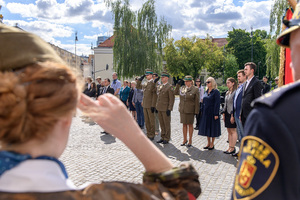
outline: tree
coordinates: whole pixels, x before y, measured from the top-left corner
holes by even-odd
[[[266,73],[269,77],[274,78],[278,76],[280,65],[280,48],[276,43],[276,38],[274,35],[272,38],[267,40],[265,45],[266,49],[266,64],[267,68]]]
[[[266,31],[256,30],[254,33],[252,38],[250,37],[250,33],[245,30],[239,29],[234,29],[233,27],[233,30],[228,32],[228,43],[225,48],[231,51],[232,51],[233,55],[236,57],[239,68],[242,69],[244,68],[244,64],[251,61],[251,57],[252,39],[253,39],[253,61],[255,64],[261,63],[258,71],[257,74],[260,78],[266,74],[265,62],[266,50],[264,44],[266,43],[264,42],[265,38],[268,38]]]
[[[164,59],[167,63],[166,67],[172,76],[178,77],[176,76],[182,77],[185,75],[191,75],[195,78],[199,76],[200,71],[205,68],[211,73],[211,75],[217,78],[221,76],[223,59],[223,53],[222,48],[218,47],[216,43],[214,43],[209,39],[202,39],[195,37],[188,38],[182,37],[181,39],[174,42],[174,38],[167,40],[164,50],[165,54]]]
[[[226,79],[230,77],[231,77],[235,78],[237,74],[237,72],[239,69],[239,68],[236,57],[233,54],[229,53],[225,56],[224,69],[224,81],[228,80]]]
[[[163,18],[158,22],[156,13],[155,12],[155,0],[149,0],[143,4],[142,8],[136,12],[133,12],[130,8],[129,0],[116,0],[118,1],[106,0],[107,4],[112,10],[114,17],[114,36],[115,36],[113,49],[114,61],[114,68],[119,75],[125,78],[131,77],[137,74],[143,74],[147,68],[157,71],[162,69],[162,52],[163,46],[171,31],[171,27]]]

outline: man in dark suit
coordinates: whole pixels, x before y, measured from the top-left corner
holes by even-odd
[[[114,90],[110,85],[110,79],[108,78],[107,77],[104,81],[104,87],[102,89],[102,93],[100,95],[107,93],[112,93],[110,94],[114,95]],[[108,135],[109,133],[108,134],[105,130],[100,133],[102,133]]]
[[[244,85],[243,88],[243,94],[241,112],[241,120],[244,127],[246,120],[246,119],[248,116],[251,110],[252,110],[251,103],[253,100],[261,96],[261,94],[263,87],[261,83],[254,75],[254,74],[256,70],[256,64],[252,62],[249,62],[245,64],[244,70],[246,77],[247,75],[247,80]]]
[[[104,88],[103,86],[102,91],[100,95],[102,94],[109,93],[114,94],[114,90],[110,85],[110,79],[108,78],[107,77],[104,81]]]
[[[240,142],[244,135],[243,131],[243,127],[240,118],[241,109],[242,103],[243,91],[243,87],[245,82],[247,78],[245,74],[244,70],[239,70],[237,73],[237,77],[239,85],[238,89],[237,89],[233,98],[234,99],[233,106],[233,111],[234,119],[236,123],[237,130],[238,136]],[[237,157],[238,155],[238,151],[237,153],[233,153],[232,156]]]
[[[100,94],[102,89],[102,84],[101,86],[102,80],[100,76],[99,75],[96,79],[97,83],[98,81],[97,88],[97,98]]]
[[[271,89],[271,88],[268,82],[268,78],[269,77],[265,76],[263,78],[263,87],[262,94],[264,94],[268,93]]]

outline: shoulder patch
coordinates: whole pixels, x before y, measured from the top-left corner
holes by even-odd
[[[259,104],[268,105],[266,106],[272,107],[278,102],[280,98],[286,96],[287,93],[290,93],[295,92],[300,90],[300,79],[299,81],[282,86],[258,98],[251,103],[251,105],[252,107]]]
[[[249,200],[254,198],[261,194],[270,184],[275,176],[277,172],[279,165],[279,158],[277,154],[266,142],[259,138],[254,136],[247,136],[243,138],[240,149],[240,154],[238,166],[233,190],[233,194],[234,200]]]

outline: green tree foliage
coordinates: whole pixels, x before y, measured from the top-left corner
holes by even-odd
[[[211,72],[211,75],[217,78],[221,76],[223,59],[223,53],[222,48],[218,47],[216,43],[214,43],[209,39],[200,39],[195,36],[191,38],[182,37],[181,40],[174,41],[174,38],[167,40],[166,45],[164,49],[165,55],[164,59],[167,63],[166,67],[172,76],[177,77],[177,76],[182,77],[185,75],[191,75],[195,78],[199,76],[199,72],[204,68]]]
[[[236,74],[239,69],[239,68],[236,57],[232,54],[230,53],[225,56],[224,71],[224,81],[228,80],[226,79],[230,77],[236,78],[237,74]]]
[[[270,21],[269,19],[270,27],[270,33],[275,33],[275,37],[279,35],[281,31],[282,23],[282,18],[285,14],[286,10],[288,7],[288,5],[287,0],[274,0],[274,3],[270,13]]]
[[[233,55],[236,57],[239,68],[242,69],[244,68],[244,64],[251,61],[251,54],[252,40],[253,38],[253,62],[257,64],[260,63],[259,72],[255,75],[259,75],[259,79],[260,78],[266,74],[265,60],[266,56],[265,41],[264,43],[265,38],[268,38],[267,33],[267,32],[262,30],[258,30],[254,31],[253,35],[252,39],[250,34],[250,33],[245,30],[239,29],[234,29],[233,27],[233,30],[228,32],[228,43],[225,48],[231,51],[232,51]]]
[[[266,63],[267,69],[266,73],[269,77],[274,78],[278,76],[280,65],[280,48],[276,43],[276,38],[275,36],[270,39],[267,39],[265,45],[267,54],[266,55]]]
[[[156,12],[155,14],[155,0],[149,0],[143,4],[142,8],[136,12],[133,12],[130,8],[129,0],[116,0],[118,1],[106,0],[107,4],[112,10],[114,17],[114,36],[115,36],[113,49],[114,59],[114,68],[120,76],[126,78],[131,77],[137,74],[143,74],[147,68],[157,71],[161,69],[162,63],[162,54],[163,46],[171,31],[171,27],[162,17],[158,23]]]
[[[287,0],[274,0],[274,3],[270,13],[270,33],[274,34],[275,35],[271,38],[267,40],[265,45],[267,54],[266,53],[266,58],[267,74],[272,78],[276,77],[279,73],[280,63],[280,48],[276,43],[276,39],[279,34],[280,34],[282,27],[282,19],[286,12],[287,7],[288,9],[288,4]]]

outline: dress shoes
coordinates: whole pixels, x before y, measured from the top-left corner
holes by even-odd
[[[199,130],[198,126],[197,126],[193,129],[195,130]]]
[[[234,154],[236,151],[235,147],[232,151],[224,151],[225,154]]]
[[[192,144],[188,144],[185,146],[190,147],[192,146]]]
[[[209,146],[205,146],[205,147],[202,148],[204,149],[209,149]]]
[[[183,143],[179,146],[185,146],[187,144],[187,140],[186,142]]]
[[[168,144],[169,142],[167,140],[163,140],[162,144]]]
[[[238,157],[239,152],[237,152],[230,155],[234,156],[232,157]]]
[[[208,150],[213,150],[214,149],[214,145],[213,147],[208,147]]]
[[[156,142],[157,143],[163,143],[165,141],[161,139]]]

